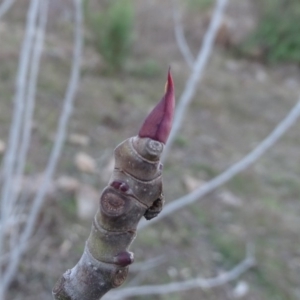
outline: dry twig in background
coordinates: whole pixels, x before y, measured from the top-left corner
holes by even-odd
[[[111,291],[108,295],[103,297],[103,300],[120,300],[125,299],[129,297],[147,295],[160,295],[172,293],[176,292],[180,292],[192,289],[199,288],[205,290],[220,286],[237,279],[256,264],[253,251],[248,246],[247,253],[245,259],[229,271],[223,273],[213,278],[207,278],[207,279],[199,277],[179,282],[173,282],[168,284],[154,285],[149,285],[133,287],[124,288],[117,291]]]
[[[174,118],[173,126],[167,143],[163,154],[162,161],[165,160],[176,136],[183,122],[184,115],[190,103],[193,98],[197,88],[197,84],[199,83],[203,76],[205,68],[208,62],[210,56],[212,52],[213,45],[221,22],[224,10],[226,6],[228,0],[217,0],[217,2],[213,14],[211,22],[203,40],[203,44],[194,64],[191,75],[187,81],[183,92],[178,102]]]
[[[12,6],[14,4],[15,0],[4,0],[4,3],[3,1],[0,7],[0,20],[3,17]]]
[[[49,183],[53,176],[61,151],[65,139],[68,122],[72,111],[75,94],[79,81],[82,47],[83,42],[82,33],[82,8],[80,0],[74,0],[75,12],[75,21],[74,38],[75,42],[73,56],[71,74],[67,90],[65,97],[54,144],[46,169],[45,169],[43,182],[39,189],[30,209],[21,233],[16,242],[18,246],[11,249],[10,259],[6,268],[1,278],[0,286],[1,290],[0,299],[3,299],[8,286],[15,274],[22,255],[26,249],[28,241],[32,234],[34,227],[36,221],[45,197]],[[24,110],[25,80],[25,76],[28,71],[29,59],[32,46],[32,37],[37,16],[38,7],[39,1],[32,0],[29,10],[28,17],[27,29],[21,54],[20,66],[16,90],[16,102],[15,116],[14,120],[18,119],[18,122],[14,121],[11,133],[10,143],[12,146],[8,148],[3,175],[5,180],[8,174],[8,188],[4,190],[4,196],[1,200],[2,208],[5,207],[11,187],[14,170],[16,155],[16,151],[20,138],[20,123],[23,119],[21,117]],[[38,56],[41,50],[41,45],[37,45],[34,52],[33,64],[31,74],[31,85],[27,93],[28,101],[31,102],[31,107],[27,108],[26,123],[26,132],[24,128],[23,151],[19,158],[19,168],[21,169],[26,151],[27,143],[30,135],[27,130],[31,121],[33,106],[34,106],[33,99],[35,92],[36,77],[38,70]],[[4,236],[3,227],[1,227],[2,237],[2,243]],[[41,13],[47,13],[46,5]],[[5,218],[1,220],[3,225],[3,220],[5,221],[8,215],[4,215]],[[4,209],[0,212],[4,214],[8,211]],[[47,5],[46,0],[42,4]]]
[[[194,190],[194,191],[184,196],[173,201],[165,207],[161,214],[156,218],[149,222],[142,221],[139,225],[139,229],[142,229],[160,220],[178,210],[199,200],[220,186],[224,184],[241,172],[246,169],[252,164],[256,161],[268,150],[273,147],[276,142],[287,132],[289,128],[295,124],[300,115],[300,98],[298,101],[288,114],[276,127],[259,145],[243,158],[225,171],[211,180],[207,183]]]
[[[20,56],[18,72],[15,89],[16,89],[14,99],[14,110],[12,122],[11,124],[8,145],[3,161],[3,167],[1,171],[2,186],[1,199],[1,216],[0,223],[1,221],[0,234],[0,257],[3,251],[4,236],[11,212],[10,210],[10,196],[12,192],[15,161],[20,138],[24,107],[24,100],[26,84],[26,75],[28,70],[35,32],[35,28],[37,20],[39,5],[39,0],[32,0],[28,9],[26,29]],[[2,289],[2,281],[0,284],[0,296]]]
[[[182,16],[178,6],[179,6],[178,1],[179,0],[174,0],[173,3],[173,12],[174,30],[176,41],[179,48],[186,62],[190,68],[191,69],[195,68],[194,67],[194,58],[185,38],[185,37],[182,24]]]
[[[32,51],[31,62],[29,65],[28,77],[28,81],[26,84],[26,95],[24,95],[24,104],[23,121],[20,140],[19,142],[18,151],[16,159],[16,163],[14,175],[14,183],[20,183],[24,174],[26,161],[31,139],[32,125],[32,121],[35,107],[36,93],[37,82],[40,68],[40,62],[44,44],[45,32],[47,22],[48,12],[48,0],[42,0],[40,6],[40,13],[38,17],[38,23],[35,30],[36,31],[33,49]],[[19,192],[14,189],[9,195],[9,208],[8,210],[10,214],[15,207]]]

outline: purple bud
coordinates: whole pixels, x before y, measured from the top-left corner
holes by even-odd
[[[123,267],[125,267],[133,263],[134,261],[134,254],[131,252],[126,251],[122,251],[114,257],[114,263]]]
[[[174,86],[171,74],[169,69],[167,82],[165,94],[161,100],[154,108],[147,117],[142,126],[139,132],[139,136],[142,138],[147,137],[165,144],[168,138],[171,129],[174,111],[175,101],[174,90]]]
[[[126,183],[122,181],[114,180],[116,181],[111,182],[110,185],[114,188],[121,191],[121,192],[125,192],[124,193],[128,191],[129,189],[129,185]]]

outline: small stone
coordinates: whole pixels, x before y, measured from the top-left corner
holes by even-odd
[[[90,140],[89,136],[84,135],[75,133],[69,135],[68,140],[69,142],[75,145],[84,146],[88,146],[90,144]]]
[[[66,257],[71,249],[72,247],[72,242],[70,240],[66,239],[61,245],[59,249],[60,254],[62,257]]]
[[[107,182],[108,182],[113,172],[115,163],[114,157],[111,157],[106,165],[101,172],[101,180],[106,183]]]
[[[198,179],[195,178],[189,175],[185,175],[183,179],[183,182],[188,192],[192,192],[193,191],[197,188],[205,184],[205,181]]]
[[[180,274],[184,279],[188,279],[192,277],[191,270],[188,268],[184,268],[180,270]]]
[[[287,78],[284,82],[285,86],[291,89],[297,89],[299,85],[298,86],[298,82],[297,79],[293,78]]]
[[[5,152],[6,146],[5,142],[4,141],[0,139],[0,155],[1,155]]]
[[[225,204],[229,206],[237,207],[241,207],[243,204],[240,198],[237,197],[230,192],[228,191],[222,191],[218,196],[221,201]]]
[[[244,297],[248,294],[249,290],[249,286],[247,282],[243,281],[239,281],[233,291],[233,298],[236,299],[240,299]]]
[[[62,190],[66,192],[72,193],[76,192],[79,188],[80,184],[78,180],[75,178],[68,176],[63,175],[58,178],[55,183],[58,189]]]
[[[77,216],[82,220],[92,220],[98,208],[100,195],[98,191],[93,187],[88,185],[81,185],[76,195],[77,212]]]
[[[240,65],[237,61],[233,60],[229,59],[231,60],[227,60],[225,64],[227,70],[233,72],[235,72],[239,70],[240,66]]]
[[[83,152],[80,152],[76,154],[75,159],[75,164],[78,170],[79,170],[82,172],[93,174],[95,174],[97,170],[97,167],[96,162],[92,157],[87,154]]]
[[[231,224],[229,225],[228,226],[228,232],[233,236],[237,237],[241,239],[246,238],[246,233],[245,229],[241,226],[237,224]]]
[[[174,267],[169,267],[167,271],[169,276],[169,277],[174,278],[178,276],[178,272],[176,268]]]
[[[257,81],[261,82],[265,82],[267,78],[267,73],[262,69],[258,69],[255,74],[255,77]]]
[[[32,176],[24,176],[18,179],[16,177],[14,180],[14,190],[17,194],[21,194],[21,193],[25,194],[29,196],[33,196],[36,195],[43,184],[44,180],[44,175],[43,173]],[[46,188],[46,195],[50,197],[54,195],[56,190],[55,184],[51,180]]]

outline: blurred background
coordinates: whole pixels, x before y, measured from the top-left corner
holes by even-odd
[[[174,11],[180,14],[183,31],[193,57],[197,56],[214,10],[215,0],[160,1],[156,0],[96,1],[83,1],[84,27],[84,44],[80,82],[77,87],[73,113],[69,123],[66,141],[53,179],[48,187],[46,198],[38,217],[34,232],[8,291],[6,300],[52,299],[51,292],[53,285],[63,272],[76,264],[83,251],[101,191],[106,185],[113,169],[113,148],[127,137],[136,135],[142,122],[149,111],[162,97],[168,69],[171,65],[177,99],[182,94],[191,72],[179,49],[174,33]],[[202,291],[198,289],[166,295],[142,296],[129,299],[193,299],[300,300],[300,154],[299,121],[277,144],[252,166],[212,193],[196,203],[181,210],[142,231],[131,247],[137,263],[156,258],[162,259],[145,270],[137,268],[128,276],[127,285],[159,284],[201,277],[213,277],[235,266],[245,257],[245,249],[248,242],[255,245],[257,265],[234,281],[214,289]],[[216,39],[213,51],[203,77],[164,165],[164,188],[166,204],[204,184],[242,158],[270,133],[296,103],[300,93],[300,2],[296,0],[229,0]],[[69,0],[50,0],[45,42],[37,85],[36,104],[32,126],[32,136],[24,175],[14,186],[17,192],[26,196],[26,207],[30,208],[30,203],[43,181],[44,170],[50,154],[71,68],[73,51],[74,3]],[[0,21],[0,163],[5,154],[12,117],[15,82],[29,1],[16,1]],[[4,242],[27,221],[26,211],[18,216],[18,223],[4,233]],[[1,270],[5,273],[6,255],[1,260]]]

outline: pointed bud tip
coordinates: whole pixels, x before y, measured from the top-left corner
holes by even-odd
[[[168,84],[168,87],[172,89],[174,89],[173,79],[171,75],[171,67],[169,67],[168,72],[168,82],[167,80]]]
[[[143,138],[143,137],[147,137],[156,140],[165,144],[168,138],[171,129],[174,112],[175,103],[174,88],[173,80],[171,74],[169,67],[167,81],[165,89],[165,94],[161,100],[154,108],[147,117],[144,122],[139,132],[139,136]]]

